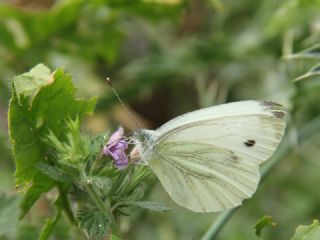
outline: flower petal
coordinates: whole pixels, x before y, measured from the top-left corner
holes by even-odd
[[[128,143],[127,141],[123,139],[124,131],[122,127],[119,127],[117,131],[111,136],[108,142],[103,148],[103,154],[107,155],[111,155],[114,160],[115,166],[119,169],[123,169],[127,167],[129,161],[124,150],[128,148]]]
[[[121,127],[119,127],[116,132],[114,132],[107,143],[107,145],[114,145],[116,144],[123,138],[124,134],[124,129]]]

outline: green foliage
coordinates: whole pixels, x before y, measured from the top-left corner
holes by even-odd
[[[59,69],[51,74],[44,65],[39,65],[27,74],[20,75],[13,80],[13,94],[10,101],[9,114],[9,128],[10,134],[16,166],[16,184],[19,188],[23,188],[27,192],[22,202],[23,209],[20,216],[23,217],[33,204],[40,196],[44,192],[46,192],[55,185],[54,181],[43,175],[35,165],[41,162],[50,162],[55,161],[45,152],[48,147],[44,141],[49,131],[62,138],[67,138],[64,128],[64,124],[68,119],[77,117],[82,118],[84,114],[92,112],[95,104],[94,98],[88,101],[82,100],[78,100],[74,98],[75,89],[71,81],[71,77],[65,74],[63,70]],[[23,79],[27,79],[27,81],[32,83],[32,88],[24,83]],[[34,96],[29,95],[31,90],[36,92]],[[16,80],[17,82],[19,91],[16,90]]]
[[[0,238],[2,237],[10,239],[14,239],[17,235],[18,220],[19,212],[20,211],[18,206],[20,201],[20,198],[14,196],[12,197],[1,195],[0,198]]]
[[[276,223],[274,223],[272,217],[267,215],[263,217],[256,223],[256,224],[254,228],[255,228],[256,232],[255,232],[257,237],[260,239],[262,239],[261,237],[261,233],[263,229],[267,226],[270,226],[275,227],[276,225]]]
[[[319,0],[254,1],[142,0],[135,1],[125,0],[55,1],[51,7],[47,5],[50,1],[3,1],[0,6],[0,135],[1,191],[11,195],[14,189],[11,176],[14,170],[5,121],[12,77],[42,61],[52,69],[65,65],[79,87],[78,96],[99,95],[100,100],[93,120],[83,122],[80,115],[64,116],[59,123],[54,120],[55,114],[48,128],[39,129],[39,142],[33,145],[31,130],[27,127],[22,128],[26,122],[15,123],[24,134],[23,138],[15,137],[20,145],[17,166],[18,176],[26,175],[29,181],[19,179],[23,196],[22,207],[26,211],[44,193],[55,186],[63,200],[63,212],[72,221],[66,222],[62,216],[51,233],[54,239],[86,239],[81,235],[62,237],[59,224],[75,233],[71,226],[74,212],[98,207],[83,185],[88,184],[107,207],[112,209],[113,218],[125,214],[131,214],[131,221],[125,218],[118,219],[127,239],[177,239],[200,238],[212,221],[213,215],[196,215],[175,207],[175,211],[164,214],[150,214],[138,208],[132,213],[128,206],[117,204],[127,201],[143,201],[142,197],[159,201],[167,201],[167,197],[153,177],[145,178],[149,171],[145,168],[130,168],[122,172],[114,168],[110,158],[101,157],[101,149],[108,140],[108,134],[86,137],[90,139],[89,152],[83,169],[62,165],[57,157],[57,148],[48,144],[48,133],[52,132],[60,144],[71,147],[66,124],[69,119],[76,120],[77,116],[85,129],[93,128],[93,132],[105,131],[115,119],[130,129],[124,118],[110,112],[110,105],[117,101],[105,83],[105,77],[110,76],[120,95],[138,117],[147,120],[149,126],[156,127],[181,113],[223,102],[250,99],[269,99],[285,105],[288,110],[288,132],[290,137],[284,143],[289,149],[260,187],[258,191],[225,226],[218,238],[222,240],[251,239],[255,237],[251,227],[259,217],[267,212],[285,225],[263,233],[266,239],[289,239],[291,233],[297,224],[311,219],[319,213],[318,169],[319,143],[320,136],[314,128],[310,128],[314,134],[312,138],[299,137],[302,128],[307,127],[319,116],[320,108],[318,65],[319,53]],[[54,76],[48,68],[39,65],[30,72],[15,78],[15,91],[24,91],[24,96],[16,95],[16,102],[29,111],[34,97],[44,89],[49,88],[47,76]],[[52,216],[50,222],[54,222],[57,211],[48,213],[47,205],[54,204],[46,200],[45,207],[36,205],[30,213],[32,219],[20,224],[16,239],[37,239],[43,216]],[[31,154],[36,157],[24,162],[30,167],[24,174],[19,155]],[[80,209],[70,209],[70,201]],[[56,98],[50,94],[45,102]],[[69,87],[61,84],[62,90]],[[62,133],[57,133],[56,126],[60,129]],[[30,116],[31,124],[36,122]],[[41,117],[37,126],[42,125]],[[32,143],[30,149],[26,143]],[[36,154],[40,148],[42,154]],[[63,72],[61,68],[55,72]],[[300,79],[293,83],[292,79]]]
[[[112,184],[112,180],[108,177],[104,176],[99,176],[99,175],[97,176],[87,176],[85,182],[86,180],[86,183],[92,184],[96,186],[97,188],[106,190],[110,190]]]
[[[287,55],[287,56],[284,57],[287,59],[319,59],[320,57],[320,45],[318,44],[315,45],[309,48],[303,50],[297,53]]]
[[[38,91],[35,96],[29,99],[25,92],[30,91],[29,87],[23,88],[23,85],[19,84],[19,93],[15,89],[16,79],[21,80],[22,77],[15,78],[13,84],[13,95],[10,103],[9,114],[9,123],[10,133],[13,145],[17,168],[16,173],[16,181],[18,186],[23,185],[34,178],[38,171],[34,168],[34,164],[41,161],[44,161],[47,156],[40,149],[43,145],[43,140],[50,130],[55,134],[62,137],[64,136],[64,122],[69,118],[82,117],[85,113],[92,112],[95,101],[94,99],[87,101],[74,99],[74,94],[75,90],[72,84],[70,76],[64,74],[63,70],[59,69],[51,75],[47,74],[46,83],[41,83],[42,86],[33,89]],[[39,71],[39,65],[36,70],[41,73],[41,78],[45,79],[42,75],[43,71]],[[32,73],[36,73],[35,69]]]
[[[63,206],[60,205],[63,204],[62,197],[63,196],[59,196],[59,197],[55,202],[56,212],[54,217],[50,219],[47,219],[45,224],[42,229],[39,238],[39,240],[44,240],[48,239],[57,223],[60,218],[62,209],[63,209]]]
[[[318,44],[315,45],[297,53],[290,54],[284,57],[287,59],[290,60],[298,60],[309,59],[319,61],[320,57],[320,45]],[[320,66],[319,62],[312,67],[305,73],[299,76],[294,79],[295,83],[297,81],[308,79],[310,80],[319,79]]]
[[[61,217],[62,211],[66,213],[71,223],[75,223],[73,211],[70,207],[68,197],[72,185],[71,192],[80,204],[77,210],[77,220],[79,227],[83,229],[91,239],[100,239],[109,234],[111,229],[116,232],[115,217],[123,213],[121,208],[129,206],[136,206],[156,211],[169,210],[165,205],[158,203],[137,201],[143,197],[143,191],[141,183],[148,175],[149,171],[142,167],[130,166],[121,172],[114,166],[111,159],[102,155],[102,149],[107,141],[107,134],[96,135],[91,140],[80,132],[80,119],[87,113],[91,113],[95,103],[95,98],[87,101],[74,98],[75,89],[71,81],[71,77],[65,74],[61,68],[52,73],[46,66],[40,64],[30,71],[14,78],[13,85],[13,93],[9,109],[9,121],[10,135],[13,146],[13,151],[16,163],[16,185],[26,191],[21,204],[21,218],[25,215],[41,194],[47,192],[55,186],[58,191],[58,197],[54,203],[55,213],[53,217],[47,220],[41,231],[39,239],[44,240],[49,238]]]
[[[10,103],[9,123],[10,133],[14,150],[14,155],[16,159],[16,184],[28,189],[22,201],[22,211],[21,216],[23,217],[29,209],[42,193],[47,191],[55,185],[53,181],[41,174],[35,166],[38,163],[50,161],[45,151],[45,145],[43,141],[48,131],[55,131],[56,134],[63,136],[62,124],[68,117],[83,116],[84,113],[92,111],[94,104],[94,99],[87,102],[80,100],[73,100],[74,88],[72,85],[70,76],[65,75],[63,71],[59,70],[51,75],[47,68],[43,65],[39,65],[28,74],[24,74],[14,79],[13,86],[13,96]],[[23,85],[23,78],[31,82],[37,82],[32,90],[29,85]],[[36,91],[36,95],[28,99],[29,90]],[[19,92],[15,90],[16,79],[18,82]],[[29,182],[33,184],[29,187],[27,186]],[[64,101],[68,101],[67,106]]]
[[[70,173],[68,173],[65,171],[57,167],[52,166],[48,164],[40,162],[41,163],[37,163],[36,166],[41,172],[43,174],[56,181],[62,182],[71,181],[73,180],[74,176],[71,176]]]
[[[293,237],[289,239],[294,240],[318,240],[320,237],[320,226],[318,220],[314,220],[312,224],[308,226],[298,226]],[[270,226],[274,227],[277,225],[273,221],[271,216],[266,215],[259,220],[255,226],[256,231],[256,235],[259,239],[263,239],[261,237],[261,232],[266,226]]]
[[[318,64],[316,65],[309,70],[308,71],[308,72],[294,79],[294,81],[298,81],[312,78],[317,78],[317,80],[318,80],[320,73],[320,64]]]
[[[156,202],[142,201],[128,201],[123,203],[125,205],[134,206],[142,208],[153,211],[159,212],[168,211],[172,209],[165,204]]]
[[[300,27],[304,27],[308,25],[308,23],[314,19],[317,13],[317,10],[320,6],[320,2],[317,0],[306,1],[304,0],[288,0],[281,2],[281,4],[272,18],[270,18],[270,22],[267,29],[269,34],[273,34],[285,31],[293,27],[293,26],[297,28]],[[301,14],[303,12],[307,12],[307,15]]]
[[[291,240],[315,240],[320,239],[320,226],[318,220],[314,220],[312,224],[308,226],[300,226],[297,228],[295,233]]]
[[[77,215],[77,218],[79,225],[80,228],[84,229],[87,234],[89,238],[95,239],[99,239],[108,235],[110,229],[109,228],[109,223],[108,216],[104,213],[100,211],[92,209],[81,210]]]
[[[39,64],[33,68],[28,72],[14,77],[14,87],[16,91],[16,94],[18,98],[22,95],[26,96],[30,96],[33,93],[40,88],[45,86],[49,84],[53,81],[51,74],[51,70],[43,64]]]
[[[72,119],[68,119],[65,124],[66,124],[66,132],[67,130],[66,138],[66,142],[61,142],[51,130],[47,136],[48,145],[52,147],[55,151],[55,158],[57,159],[58,163],[66,165],[73,167],[79,167],[84,163],[87,158],[89,154],[89,140],[84,136],[80,135],[80,123],[78,117],[73,121]]]

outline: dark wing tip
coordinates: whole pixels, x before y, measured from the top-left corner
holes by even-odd
[[[261,103],[263,106],[270,107],[284,107],[282,105],[271,101],[263,100],[265,101],[261,101]]]
[[[282,105],[271,101],[268,101],[264,100],[266,101],[261,101],[261,105],[265,107],[267,111],[268,110],[272,112],[273,116],[279,119],[283,119],[285,115],[285,111],[283,106]]]
[[[285,115],[285,112],[283,111],[272,111],[272,113],[276,118],[283,119]]]

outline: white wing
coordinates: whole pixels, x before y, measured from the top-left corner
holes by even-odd
[[[155,140],[153,153],[148,160],[150,166],[160,180],[165,189],[177,203],[195,212],[215,212],[240,205],[244,199],[251,197],[256,190],[260,177],[259,164],[268,159],[276,149],[284,133],[285,126],[283,109],[280,105],[270,102],[248,101],[230,103],[203,109],[186,114],[171,120],[156,131],[158,136]]]

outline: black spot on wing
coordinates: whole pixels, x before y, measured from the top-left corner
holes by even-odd
[[[250,139],[246,141],[245,140],[244,145],[247,147],[253,147],[256,143],[256,141],[251,139]]]

